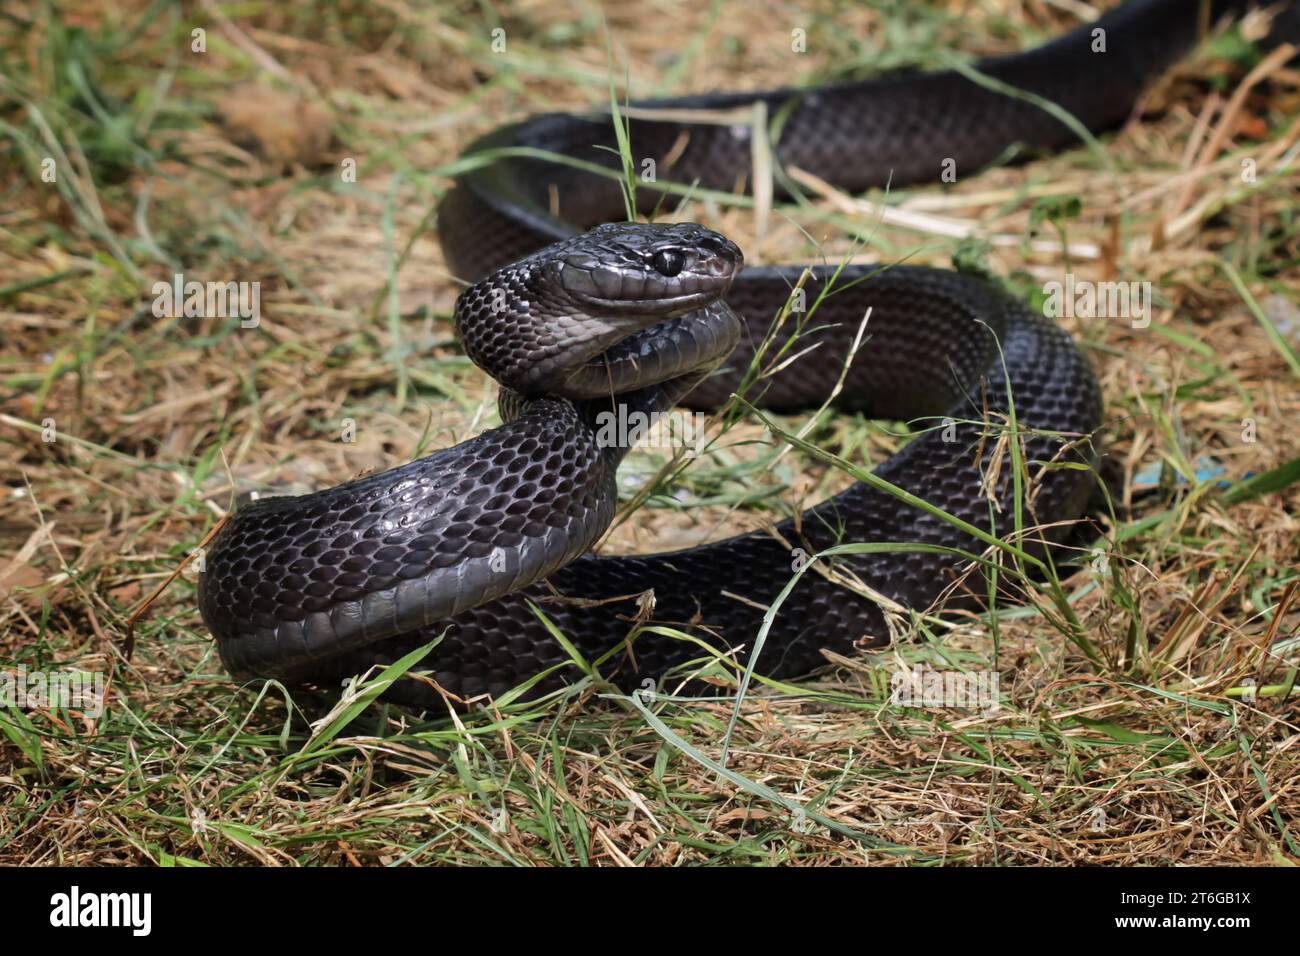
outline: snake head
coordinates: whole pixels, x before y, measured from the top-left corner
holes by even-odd
[[[578,304],[609,315],[622,313],[665,318],[680,315],[704,306],[722,297],[743,265],[743,253],[734,243],[717,233],[696,224],[654,224],[620,223],[602,225],[566,243],[566,248],[552,259],[548,267],[565,292]]]
[[[671,379],[698,368],[706,358],[720,360],[736,343],[730,329],[738,321],[721,300],[744,263],[740,249],[727,238],[695,224],[662,225],[626,223],[602,225],[583,235],[565,239],[505,267],[463,292],[456,305],[456,326],[467,355],[504,386],[525,396],[555,394],[582,400],[598,381],[600,394],[609,393],[612,383],[606,361],[594,372],[583,368],[606,352],[628,342],[610,361],[633,370],[626,378],[629,389]],[[654,361],[648,353],[658,348],[671,354]],[[686,324],[656,332],[655,327],[674,322]]]

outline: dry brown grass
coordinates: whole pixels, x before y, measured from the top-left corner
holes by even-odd
[[[456,351],[448,318],[456,293],[431,232],[430,212],[448,181],[437,174],[475,136],[511,117],[608,99],[607,50],[597,9],[523,0],[485,20],[478,5],[244,3],[235,23],[206,1],[186,21],[173,6],[65,4],[62,25],[40,10],[0,48],[0,123],[11,161],[0,166],[0,468],[0,661],[116,674],[105,717],[9,710],[0,741],[0,863],[710,862],[1276,863],[1300,860],[1300,730],[1291,682],[1300,655],[1299,486],[1254,497],[1220,487],[1300,461],[1299,283],[1300,73],[1270,60],[1239,98],[1250,64],[1222,40],[1175,69],[1144,101],[1141,120],[1103,141],[1103,159],[1087,148],[892,197],[825,195],[815,208],[769,219],[760,245],[750,213],[700,202],[687,211],[740,240],[750,261],[805,261],[804,227],[832,258],[869,231],[875,256],[945,265],[974,248],[949,234],[974,229],[983,263],[1028,293],[1067,266],[1052,225],[1028,237],[1037,202],[1078,196],[1082,208],[1062,226],[1076,276],[1150,280],[1159,295],[1150,328],[1065,319],[1095,359],[1107,397],[1107,446],[1123,482],[1103,540],[1108,572],[1077,571],[1066,583],[1075,610],[1108,663],[1098,670],[1040,614],[1019,610],[830,668],[819,680],[754,693],[742,704],[724,777],[713,770],[733,708],[730,698],[658,702],[656,727],[637,709],[586,685],[570,699],[423,721],[374,707],[345,728],[309,727],[331,704],[230,682],[199,621],[188,574],[171,585],[142,620],[133,658],[123,656],[126,617],[202,538],[236,493],[268,483],[303,491],[463,440],[492,420],[495,388]],[[900,18],[835,4],[833,17],[781,3],[679,4],[646,18],[644,1],[606,4],[613,62],[638,95],[766,87],[858,66],[932,65],[945,49],[976,55],[1016,49],[1074,24],[1057,4],[943,2]],[[755,526],[780,507],[842,486],[845,476],[793,455],[770,470],[762,447],[690,469],[677,490],[717,495],[713,506],[640,509],[605,546],[640,551],[683,546]],[[196,278],[261,282],[263,322],[254,332],[222,318],[155,319],[148,288],[180,267]],[[999,670],[1004,706],[991,715],[891,706],[889,674],[916,665]],[[861,420],[837,419],[816,442],[858,460],[879,461],[897,440]],[[630,473],[651,476],[661,462],[647,453],[629,462]],[[791,56],[790,28],[808,29],[808,54]],[[1275,690],[1251,702],[1241,696],[1248,677]],[[1256,160],[1261,184],[1242,186],[1241,160]],[[492,54],[489,30],[505,27],[509,52]],[[190,52],[190,29],[207,28],[207,53]],[[58,185],[40,180],[44,156],[57,157]],[[69,63],[85,68],[95,95],[77,89]],[[761,441],[762,429],[743,423],[729,437]],[[357,160],[355,185],[337,175],[346,158]],[[338,441],[346,418],[358,423],[355,443]]]

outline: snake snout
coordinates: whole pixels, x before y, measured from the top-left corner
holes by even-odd
[[[563,259],[560,277],[566,292],[579,301],[609,312],[630,311],[642,316],[670,317],[694,310],[722,298],[743,265],[743,255],[739,247],[725,237],[694,223],[667,225],[623,223],[602,225],[576,240]]]

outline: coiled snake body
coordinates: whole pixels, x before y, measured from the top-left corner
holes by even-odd
[[[583,657],[624,687],[637,687],[704,655],[700,645],[650,628],[620,649],[638,624],[663,625],[721,649],[752,648],[766,609],[792,578],[792,549],[811,554],[840,543],[869,542],[923,547],[839,556],[837,565],[889,601],[924,611],[987,545],[969,529],[1006,536],[1017,512],[1006,424],[1014,417],[1033,492],[1022,520],[1029,526],[1058,526],[1078,518],[1095,479],[1085,468],[1102,409],[1096,379],[1068,335],[978,278],[924,267],[816,269],[805,287],[805,302],[818,304],[793,352],[818,344],[748,396],[765,407],[790,411],[817,405],[832,392],[868,307],[868,336],[847,371],[836,405],[890,419],[929,419],[930,428],[875,470],[878,477],[966,523],[966,528],[863,482],[778,527],[675,553],[619,557],[586,555],[613,518],[621,447],[603,447],[595,428],[601,412],[715,407],[735,390],[803,268],[745,268],[735,245],[700,226],[589,226],[620,217],[623,202],[614,180],[519,149],[460,178],[438,211],[447,264],[472,285],[457,302],[456,320],[468,354],[502,383],[503,426],[407,465],[306,496],[265,499],[238,510],[211,545],[199,586],[201,611],[231,674],[323,683],[389,661],[444,634],[419,668],[455,695],[500,694],[528,680],[537,693],[581,676],[568,651],[536,613],[538,608]],[[714,110],[765,101],[770,116],[784,115],[774,157],[849,189],[935,179],[945,158],[971,172],[1017,142],[1053,149],[1074,140],[1068,128],[1038,106],[948,71],[799,91],[699,96],[647,105]],[[985,76],[1056,103],[1093,131],[1122,122],[1143,86],[1195,42],[1199,5],[1193,0],[1142,0],[1036,50],[979,64]],[[756,670],[779,677],[803,674],[824,662],[823,649],[843,653],[890,638],[881,605],[829,574],[804,573],[773,621]],[[747,128],[631,119],[632,154],[655,159],[662,179],[730,190],[751,172]],[[547,115],[497,130],[470,151],[528,146],[611,167],[611,117]],[[413,705],[436,700],[430,684],[404,680],[395,695]],[[950,596],[957,603],[988,594],[982,577],[971,577]],[[775,332],[777,350],[800,322],[793,316]],[[648,212],[662,197],[643,187],[637,195]],[[1105,30],[1105,53],[1095,52],[1095,29]]]

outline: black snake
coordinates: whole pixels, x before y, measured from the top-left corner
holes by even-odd
[[[1081,511],[1096,477],[1088,471],[1102,408],[1096,378],[1068,335],[981,279],[929,268],[817,267],[804,286],[805,311],[788,315],[769,341],[773,355],[800,329],[795,362],[749,391],[754,403],[783,412],[815,407],[832,393],[868,308],[867,340],[853,357],[835,404],[880,418],[922,420],[927,429],[876,470],[878,478],[945,511],[956,523],[864,481],[778,527],[683,551],[646,556],[598,557],[587,553],[615,516],[617,466],[627,449],[598,440],[601,413],[716,407],[736,388],[801,276],[801,267],[743,269],[738,248],[700,226],[592,225],[626,217],[616,179],[538,156],[538,149],[615,169],[612,117],[553,114],[502,127],[470,148],[508,153],[461,176],[438,210],[446,262],[472,285],[457,302],[456,322],[469,356],[501,382],[503,426],[407,465],[306,496],[264,499],[237,510],[210,546],[199,582],[200,608],[231,674],[322,683],[384,663],[444,635],[419,668],[455,695],[500,694],[528,680],[537,694],[583,674],[537,611],[586,659],[623,687],[639,687],[707,653],[667,628],[747,659],[767,608],[790,581],[800,556],[852,541],[910,546],[844,556],[802,575],[771,624],[756,670],[777,677],[800,675],[824,662],[823,649],[844,653],[890,639],[882,602],[925,611],[943,594],[949,608],[988,596],[987,584],[963,556],[1016,529],[1016,479],[1009,437],[1013,417],[1032,494],[1021,502],[1023,528],[1020,547],[1039,555]],[[695,96],[641,106],[717,110],[762,103],[782,122],[772,150],[780,168],[796,167],[850,190],[936,179],[944,159],[972,172],[1016,142],[1051,149],[1076,141],[1070,129],[1028,98],[1009,96],[960,72],[938,72],[803,90]],[[1057,104],[1091,131],[1123,122],[1144,86],[1195,42],[1201,22],[1240,3],[1141,0],[1035,50],[977,64],[982,75]],[[751,174],[750,128],[635,117],[627,123],[634,157],[655,159],[662,179],[729,191]],[[407,680],[395,687],[397,699],[416,704],[437,700],[430,683]],[[637,203],[648,213],[664,197],[643,185]]]

